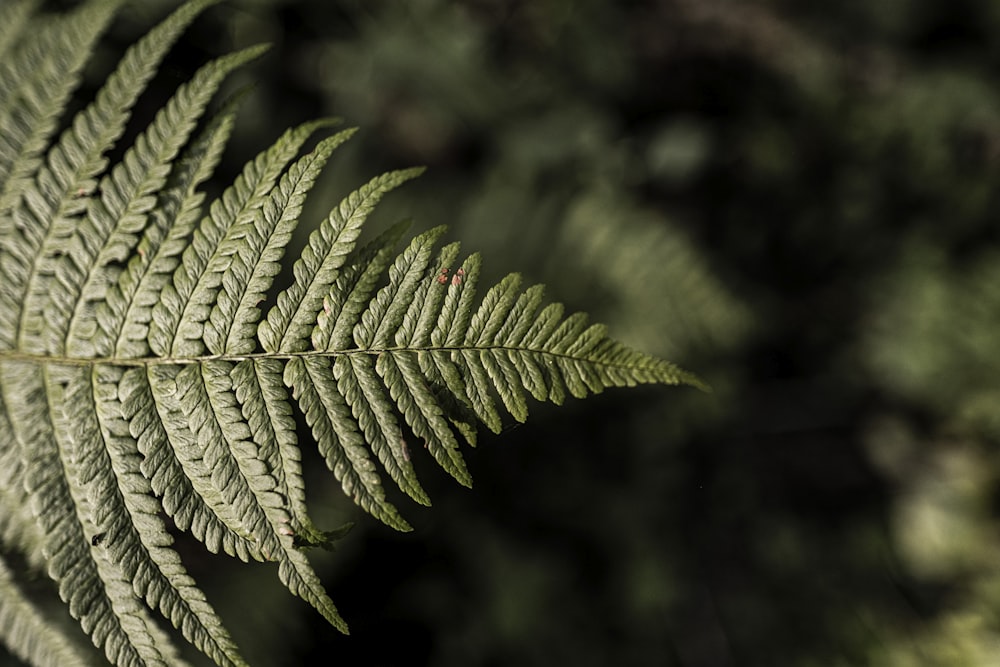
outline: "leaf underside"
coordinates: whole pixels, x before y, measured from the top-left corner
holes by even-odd
[[[480,255],[461,257],[458,243],[440,245],[443,227],[418,234],[400,247],[407,225],[398,224],[360,248],[362,225],[381,198],[422,171],[411,168],[379,175],[346,197],[309,235],[286,286],[274,284],[307,196],[332,153],[355,132],[349,128],[307,143],[337,123],[326,119],[293,128],[253,159],[214,202],[198,189],[212,175],[232,128],[241,93],[205,114],[229,74],[260,55],[260,46],[229,54],[207,64],[176,92],[114,164],[105,155],[121,138],[132,107],[181,31],[214,0],[188,1],[129,50],[94,99],[56,136],[59,119],[93,46],[120,2],[93,0],[66,16],[39,15],[34,1],[19,0],[0,8],[0,551],[0,621],[0,639],[18,656],[37,665],[87,664],[89,650],[61,624],[32,608],[6,555],[49,574],[70,614],[110,664],[183,665],[155,613],[218,665],[246,665],[221,621],[174,551],[167,522],[199,539],[207,549],[241,559],[277,563],[279,579],[344,633],[348,630],[306,557],[307,547],[330,547],[345,531],[320,529],[308,515],[298,436],[305,428],[346,495],[372,516],[401,531],[411,528],[387,494],[385,479],[419,504],[430,505],[410,459],[423,449],[461,484],[471,484],[460,443],[475,444],[476,421],[499,433],[505,414],[523,422],[529,398],[553,402],[638,383],[701,384],[671,364],[625,347],[580,314],[570,314],[512,273],[479,296]]]

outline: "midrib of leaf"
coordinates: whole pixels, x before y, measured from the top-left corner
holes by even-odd
[[[598,368],[625,371],[645,370],[654,372],[671,370],[677,384],[688,384],[701,389],[708,389],[703,381],[667,362],[655,360],[642,364],[614,363],[603,359],[531,347],[502,345],[458,345],[454,346],[399,346],[376,348],[333,350],[312,350],[296,352],[267,352],[190,356],[172,356],[133,358],[127,357],[82,357],[39,354],[0,350],[0,361],[7,360],[38,363],[77,366],[104,365],[126,367],[179,366],[210,363],[214,361],[237,362],[251,360],[272,359],[285,360],[319,357],[335,358],[340,356],[359,355],[377,356],[381,354],[420,353],[446,353],[467,351],[482,352],[507,352],[536,355],[545,358],[588,363]]]

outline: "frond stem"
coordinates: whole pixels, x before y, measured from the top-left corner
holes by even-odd
[[[446,346],[394,347],[336,350],[310,350],[295,352],[260,352],[241,354],[223,354],[211,355],[131,358],[125,357],[80,357],[30,353],[0,350],[0,362],[7,361],[74,366],[110,366],[131,367],[176,366],[199,364],[217,361],[238,362],[250,360],[271,359],[287,360],[314,357],[334,358],[362,354],[376,356],[385,353],[447,352],[469,350],[480,352],[491,351],[506,351],[537,354],[555,359],[583,360],[606,367],[631,367],[627,364],[616,364],[588,357],[527,347],[492,345],[479,346]]]

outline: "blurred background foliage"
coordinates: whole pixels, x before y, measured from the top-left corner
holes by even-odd
[[[335,160],[312,203],[314,221],[346,193],[380,171],[424,163],[429,173],[390,197],[376,219],[383,224],[411,214],[420,228],[447,223],[467,250],[482,250],[490,277],[516,270],[549,286],[549,295],[608,323],[614,336],[694,370],[714,385],[713,395],[666,387],[615,391],[558,409],[536,405],[529,423],[484,441],[469,457],[476,489],[461,489],[425,461],[421,471],[435,507],[405,507],[416,532],[401,536],[357,514],[314,460],[308,485],[327,524],[359,519],[339,553],[316,560],[354,635],[342,638],[278,586],[269,568],[229,570],[193,550],[186,558],[258,665],[284,665],[324,657],[342,665],[501,666],[1000,665],[1000,382],[1000,87],[1000,4],[973,0],[410,0],[239,0],[213,10],[194,26],[161,79],[173,86],[204,58],[255,41],[273,42],[273,52],[253,69],[257,90],[247,102],[225,172],[230,175],[288,126],[321,115],[338,115],[363,130]],[[174,3],[160,0],[134,4],[117,24],[102,56],[107,61]]]

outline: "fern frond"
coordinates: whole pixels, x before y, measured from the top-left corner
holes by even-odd
[[[403,221],[384,232],[361,251],[357,262],[345,269],[330,288],[323,302],[323,308],[316,318],[316,325],[311,336],[313,347],[317,350],[333,351],[346,348],[351,339],[355,321],[367,304],[368,299],[375,289],[382,273],[392,261],[395,245],[410,224]]]
[[[121,271],[119,265],[126,262],[138,240],[138,235],[146,226],[148,212],[155,203],[155,195],[165,184],[172,160],[187,140],[202,112],[228,73],[260,55],[265,48],[253,47],[212,62],[201,69],[189,84],[184,85],[158,114],[153,123],[124,155],[122,162],[100,181],[100,198],[93,198],[67,253],[57,267],[55,286],[48,292],[53,306],[63,301],[75,303],[68,320],[58,315],[67,311],[57,305],[48,317],[49,328],[60,341],[65,337],[67,342],[50,351],[57,353],[65,349],[73,356],[109,356],[119,332],[116,328],[100,327],[93,314],[97,304],[104,302],[108,284],[115,284]],[[71,286],[83,285],[79,293]]]
[[[288,529],[312,542],[319,539],[319,532],[309,517],[306,505],[305,485],[302,476],[301,459],[295,433],[296,426],[282,379],[282,364],[276,359],[258,359],[251,361],[241,361],[235,366],[233,376],[236,393],[244,417],[251,430],[252,440],[259,449],[257,454],[273,477],[275,493],[288,501]],[[278,516],[279,522],[284,521],[285,516]]]
[[[288,516],[283,507],[283,499],[273,491],[275,484],[264,463],[257,455],[255,443],[250,439],[251,434],[239,408],[233,389],[232,377],[234,368],[229,362],[204,362],[184,367],[177,376],[178,400],[205,456],[205,464],[212,471],[211,480],[228,506],[233,508],[253,542],[257,543],[265,558],[279,562],[279,575],[290,590],[312,604],[336,626],[347,629],[306,559],[295,549],[292,531],[287,528]]]
[[[148,339],[153,309],[178,264],[192,230],[200,215],[204,195],[195,188],[209,178],[221,158],[222,151],[232,131],[238,104],[244,96],[240,94],[229,101],[224,111],[217,114],[175,164],[166,186],[159,192],[157,204],[151,212],[150,220],[127,266],[116,283],[109,288],[106,301],[98,306],[97,320],[106,331],[119,331],[114,346],[114,356],[138,358],[150,354]]]
[[[386,353],[376,357],[375,371],[388,388],[391,397],[416,437],[420,439],[438,464],[462,485],[471,487],[472,479],[459,449],[459,445],[428,385],[409,356]]]
[[[10,49],[14,43],[28,33],[25,25],[37,9],[40,0],[12,0],[0,7],[0,62],[11,62],[9,55]],[[6,85],[8,76],[3,76],[2,79]]]
[[[607,338],[604,326],[588,326],[582,313],[563,318],[562,306],[553,303],[540,311],[541,287],[531,287],[520,293],[520,278],[514,273],[487,291],[478,308],[473,307],[481,263],[477,254],[469,257],[449,279],[448,268],[430,264],[431,249],[440,229],[418,236],[388,270],[389,283],[370,299],[367,309],[352,312],[354,353],[350,365],[337,359],[333,373],[344,385],[341,393],[350,397],[355,418],[363,423],[368,441],[385,453],[387,443],[398,441],[396,424],[385,416],[385,396],[378,385],[386,387],[396,408],[442,467],[466,485],[471,481],[446,417],[460,417],[464,409],[470,409],[488,426],[499,432],[502,421],[494,396],[515,419],[522,422],[527,416],[526,390],[539,400],[563,401],[567,393],[579,398],[608,387],[650,382],[702,384],[695,378],[672,365],[631,350]],[[332,288],[342,299],[328,298],[327,310],[341,309],[337,320],[324,312],[319,315],[314,343],[333,354],[350,346],[332,332],[349,328],[342,320],[349,308],[340,302],[349,289],[352,304],[371,293],[340,282]],[[400,449],[393,458],[381,453],[379,459],[402,488],[407,481],[397,468],[407,457]],[[292,386],[305,382],[294,358],[285,377]],[[297,387],[303,395],[295,397],[314,411],[315,402],[305,388]],[[377,265],[371,254],[354,267],[356,273]],[[375,355],[374,368],[380,379],[374,379],[362,352]],[[458,250],[451,246],[440,255],[446,265]],[[326,369],[314,361],[313,384]],[[427,298],[436,284],[443,293],[435,299]],[[380,434],[371,433],[374,421],[382,425]],[[429,388],[428,381],[439,383],[437,393]],[[345,484],[345,491],[353,495],[355,487]],[[372,418],[376,410],[383,413],[382,420]],[[438,399],[450,393],[450,402]],[[309,423],[321,420],[318,414]]]
[[[5,183],[0,193],[0,214],[9,211],[26,187],[54,130],[59,117],[97,40],[121,3],[115,2],[91,2],[71,14],[55,20],[36,20],[32,37],[2,61],[4,72],[0,79],[6,83],[0,91],[0,135],[4,147],[0,152],[0,182]],[[24,3],[20,14],[15,4],[13,20],[24,19]]]
[[[12,420],[25,471],[24,481],[36,519],[44,535],[43,550],[51,577],[57,582],[60,596],[96,646],[103,649],[107,657],[118,664],[153,664],[164,662],[158,639],[143,607],[138,605],[129,583],[123,579],[115,564],[91,552],[91,538],[98,533],[90,515],[93,510],[83,486],[78,483],[79,465],[72,453],[72,427],[60,413],[63,403],[59,375],[66,371],[65,367],[42,368],[34,364],[11,361],[0,364],[0,382],[5,390],[4,398],[12,413],[21,419]]]
[[[209,178],[231,133],[239,94],[203,124],[201,118],[226,76],[261,53],[259,46],[212,60],[181,86],[114,165],[103,156],[119,141],[132,106],[183,28],[214,0],[189,1],[129,50],[93,101],[53,143],[50,134],[90,46],[119,3],[96,0],[64,19],[33,19],[30,1],[0,10],[16,26],[10,33],[0,24],[0,53],[12,54],[0,70],[0,107],[0,547],[48,573],[72,616],[109,661],[118,665],[180,665],[179,653],[150,611],[157,610],[186,640],[219,665],[245,665],[228,633],[174,550],[166,518],[216,553],[276,564],[279,580],[344,633],[348,629],[305,555],[305,546],[330,547],[345,531],[319,529],[309,517],[295,415],[303,416],[322,457],[347,496],[368,513],[400,531],[411,528],[394,504],[382,474],[417,503],[430,505],[411,459],[423,449],[461,484],[472,485],[460,442],[475,446],[477,421],[498,432],[506,414],[524,422],[529,398],[557,403],[612,387],[647,382],[700,385],[696,377],[608,338],[605,329],[542,299],[542,290],[512,273],[478,297],[482,258],[474,253],[460,262],[457,242],[438,247],[444,227],[417,234],[398,252],[407,224],[397,224],[357,249],[363,223],[383,196],[421,172],[414,168],[380,175],[346,197],[310,235],[283,290],[273,284],[311,188],[331,155],[355,130],[335,132],[300,157],[307,140],[337,122],[324,119],[290,130],[248,164],[219,198],[205,206],[199,186]],[[18,654],[39,664],[80,659],[76,650],[42,616],[27,614],[16,623],[0,623],[0,637]],[[0,559],[0,622],[27,604],[5,562]],[[42,24],[41,51],[20,33]]]
[[[23,482],[24,468],[7,407],[0,391],[0,544],[19,550],[33,568],[43,569],[44,561],[41,551],[43,536],[30,509],[30,500]]]
[[[74,370],[68,381],[66,397],[74,426],[75,456],[81,468],[81,483],[89,489],[96,527],[102,536],[101,545],[122,569],[122,574],[132,582],[136,594],[183,632],[185,637],[220,665],[245,664],[220,620],[184,568],[177,554],[170,546],[173,541],[158,514],[159,508],[152,495],[149,481],[141,474],[139,450],[120,411],[117,392],[123,369],[101,366]]]
[[[290,239],[306,196],[334,150],[355,133],[352,128],[324,140],[309,154],[293,164],[266,200],[258,205],[251,203],[256,212],[252,219],[230,227],[209,264],[208,271],[218,273],[217,280],[221,286],[203,332],[205,345],[212,354],[240,354],[252,352],[256,347],[256,326],[260,313],[256,305],[264,300],[266,291],[280,268],[278,261]]]
[[[34,178],[35,188],[24,193],[20,203],[8,213],[0,211],[5,220],[0,236],[3,252],[0,256],[0,271],[9,288],[0,293],[0,306],[9,316],[0,321],[0,349],[16,349],[41,353],[57,347],[60,341],[40,335],[47,330],[44,307],[49,302],[47,292],[61,255],[75,232],[77,218],[87,205],[84,195],[91,194],[96,184],[94,179],[107,164],[103,156],[123,132],[130,108],[153,75],[166,52],[183,30],[200,12],[218,0],[198,0],[184,5],[128,51],[90,105],[78,114],[51,149]]]
[[[390,403],[386,400],[370,357],[361,355],[346,355],[335,358],[333,369],[338,391],[344,396],[369,446],[396,485],[418,503],[429,506],[430,499],[417,480],[410,458],[404,435]]]
[[[128,369],[119,385],[119,395],[122,401],[122,415],[129,423],[130,432],[143,456],[142,471],[165,512],[181,530],[188,530],[212,552],[217,553],[221,550],[246,562],[251,559],[262,560],[259,549],[249,541],[249,537],[230,507],[225,505],[220,494],[211,483],[211,469],[206,468],[203,455],[180,407],[175,400],[176,388],[175,378],[179,367],[155,367]]]
[[[308,342],[325,295],[339,275],[339,270],[354,247],[363,223],[383,195],[423,172],[422,167],[386,173],[373,179],[367,184],[347,197],[310,236],[308,245],[293,267],[295,282],[278,295],[276,306],[269,311],[267,317],[258,328],[258,336],[265,351],[274,353],[279,350],[299,352],[308,349]]]
[[[0,555],[0,641],[18,658],[37,667],[85,667],[91,659],[66,636],[64,628],[45,617],[37,605],[17,584],[12,571]]]
[[[335,124],[335,119],[310,122],[288,131],[269,149],[247,164],[238,178],[210,207],[210,212],[195,231],[171,282],[165,285],[153,314],[149,337],[150,346],[155,354],[196,355],[205,349],[200,337],[202,324],[208,315],[221,281],[221,272],[205,272],[222,238],[232,226],[250,221],[268,196],[282,172],[295,157],[307,139],[319,129]],[[197,318],[197,326],[187,323]]]
[[[434,243],[443,235],[446,229],[442,226],[421,234],[414,238],[406,250],[398,256],[388,272],[389,284],[382,288],[361,315],[353,330],[354,342],[359,349],[384,348],[390,344],[390,339],[400,327],[413,299],[419,283],[426,273]]]
[[[387,499],[358,427],[344,396],[339,393],[329,357],[294,357],[287,364],[283,379],[293,392],[293,396],[303,413],[328,467],[340,482],[344,491],[358,505],[389,525],[404,531],[412,530]]]

